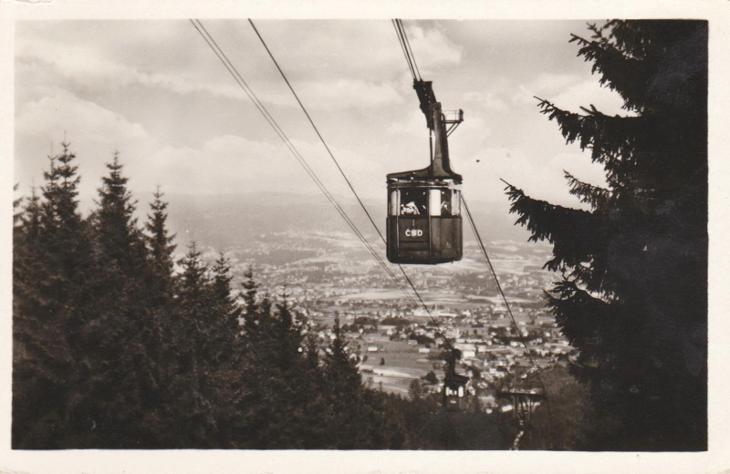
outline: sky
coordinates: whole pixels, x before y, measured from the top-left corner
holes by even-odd
[[[158,184],[166,194],[225,194],[279,192],[318,194],[316,187],[189,23],[181,20],[83,21],[18,21],[16,31],[16,135],[15,178],[24,193],[41,182],[48,155],[59,152],[64,136],[79,159],[82,200],[91,202],[114,152],[118,151],[133,193],[151,193]],[[619,95],[601,86],[570,40],[570,33],[589,36],[585,21],[437,20],[404,22],[423,79],[433,81],[436,96],[446,110],[463,108],[465,121],[450,137],[452,169],[464,176],[463,190],[468,199],[508,206],[501,177],[536,197],[568,205],[579,205],[567,192],[563,169],[590,183],[603,184],[602,170],[576,145],[566,145],[556,125],[538,112],[536,95],[572,110],[593,104],[608,114],[622,113]],[[428,135],[409,72],[389,20],[254,21],[357,191],[366,199],[385,203],[385,174],[419,168],[428,165]],[[246,20],[205,20],[206,27],[334,195],[348,195],[345,184]]]

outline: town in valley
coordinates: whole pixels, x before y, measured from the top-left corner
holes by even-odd
[[[231,262],[233,273],[239,281],[250,267],[258,282],[276,298],[285,295],[307,326],[307,331],[314,331],[323,347],[334,337],[332,327],[337,316],[348,343],[348,350],[358,358],[363,383],[372,388],[406,396],[441,393],[444,374],[443,337],[448,338],[461,354],[456,371],[470,378],[464,393],[486,412],[513,410],[510,401],[497,396],[501,388],[535,385],[533,374],[559,365],[567,366],[575,354],[545,306],[545,292],[557,277],[542,267],[550,255],[549,247],[529,242],[498,240],[487,243],[514,318],[514,323],[475,242],[466,240],[463,261],[437,266],[404,266],[424,303],[420,302],[410,289],[390,279],[353,236],[344,232],[283,231],[260,235],[248,241],[246,246],[230,246],[225,253]],[[207,251],[208,259],[214,259],[218,252],[212,246]]]

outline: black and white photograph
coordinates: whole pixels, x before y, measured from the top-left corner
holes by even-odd
[[[727,17],[708,13],[723,2],[706,1],[698,11],[652,12],[557,16],[523,13],[508,17],[420,12],[414,3],[407,14],[343,15],[234,12],[160,15],[13,15],[2,5],[10,61],[6,68],[9,142],[2,148],[7,194],[6,308],[7,396],[7,472],[136,472],[127,455],[145,472],[187,472],[185,466],[155,468],[134,457],[187,453],[206,457],[299,455],[301,464],[237,467],[247,472],[443,472],[444,464],[424,465],[422,456],[449,459],[452,471],[468,456],[463,472],[537,472],[532,468],[494,464],[572,453],[585,463],[546,464],[542,472],[616,472],[590,456],[630,455],[638,473],[661,455],[677,457],[677,464],[653,472],[728,472],[729,459],[711,464],[708,455],[729,443],[712,428],[712,402],[722,404],[708,376],[709,340],[726,340],[722,311],[707,299],[726,285],[708,273],[720,235],[710,232],[718,197],[709,187],[723,181],[709,136],[723,133],[708,108],[728,106],[726,84],[716,82],[711,43],[727,33]],[[119,465],[54,468],[53,456],[101,456],[119,454]],[[339,466],[306,466],[308,455],[340,458]],[[388,471],[387,457],[398,456],[398,470]],[[716,86],[724,103],[711,101]]]

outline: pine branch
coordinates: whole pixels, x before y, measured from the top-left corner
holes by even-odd
[[[635,145],[635,137],[640,136],[645,122],[639,117],[608,116],[599,111],[592,105],[590,109],[581,107],[587,113],[584,115],[567,111],[559,108],[550,101],[536,97],[539,101],[538,107],[541,113],[547,115],[549,120],[555,120],[558,124],[562,135],[568,144],[577,142],[582,150],[591,148],[593,161],[605,162],[607,156],[614,155],[627,156],[633,152]]]
[[[587,183],[579,180],[566,170],[564,170],[564,177],[568,180],[570,188],[570,193],[578,197],[583,202],[592,206],[594,210],[606,208],[608,202],[611,196],[610,190]]]
[[[623,108],[628,110],[641,111],[652,104],[647,99],[646,88],[655,73],[652,67],[644,61],[631,57],[621,50],[605,41],[591,41],[582,45],[577,54],[587,61],[593,63],[591,71],[599,74],[599,84],[608,88],[620,94],[624,101]]]
[[[556,321],[564,334],[572,345],[592,352],[596,351],[596,347],[600,345],[599,336],[607,326],[615,323],[611,318],[614,304],[602,300],[579,288],[574,280],[564,278],[563,280],[556,282],[551,290],[545,293],[548,306],[556,316]]]
[[[515,223],[526,227],[531,233],[530,241],[541,241],[545,240],[553,244],[553,258],[546,263],[545,267],[551,270],[556,270],[564,265],[574,267],[591,259],[592,255],[599,253],[605,246],[606,231],[604,220],[590,212],[554,205],[544,201],[533,199],[525,195],[523,191],[507,183],[506,192],[511,202],[510,212],[520,215]]]

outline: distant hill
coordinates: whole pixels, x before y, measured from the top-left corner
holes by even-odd
[[[266,234],[291,231],[351,232],[344,221],[329,202],[322,196],[277,193],[269,194],[250,194],[230,195],[195,195],[173,194],[165,196],[169,203],[169,223],[172,231],[176,233],[180,244],[193,240],[221,249],[241,245],[244,240],[257,240]],[[494,210],[499,206],[474,201],[470,206],[482,237],[485,241],[504,240],[526,241],[529,235],[523,228],[513,225],[516,216]],[[354,199],[338,198],[343,207],[359,228],[370,238],[375,238],[375,233],[370,223]],[[385,203],[367,201],[364,203],[383,232],[385,227]],[[140,212],[145,212],[151,196],[138,196]],[[464,224],[464,237],[466,241],[474,240],[466,218]]]

